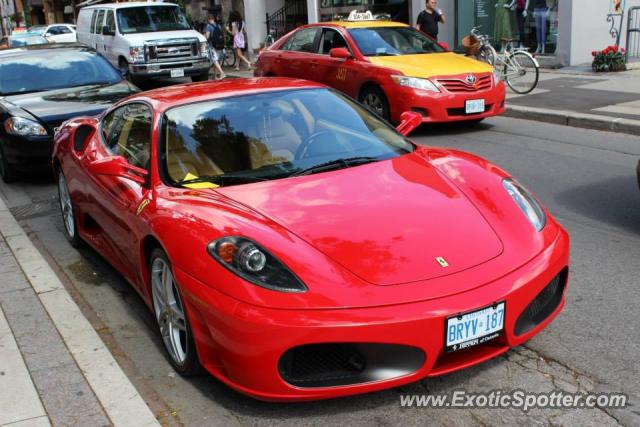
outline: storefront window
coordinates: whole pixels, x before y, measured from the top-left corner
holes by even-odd
[[[531,51],[551,55],[555,54],[558,41],[558,0],[456,0],[456,43],[459,47],[462,38],[469,34],[472,27],[481,26],[480,33],[490,35],[493,46],[499,50],[511,40],[516,47],[522,45]],[[528,4],[528,8],[524,7]]]
[[[402,22],[409,23],[409,0],[321,0],[319,10],[320,21],[327,21],[345,19],[349,14],[354,9],[371,11],[376,19],[397,21]]]

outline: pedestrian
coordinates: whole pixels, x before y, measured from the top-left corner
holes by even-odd
[[[239,12],[235,11],[231,11],[229,18],[229,28],[226,29],[233,36],[233,48],[238,59],[238,62],[235,68],[236,71],[240,71],[240,61],[244,61],[247,66],[247,70],[252,70],[251,63],[243,54],[243,50],[246,46],[245,35],[246,31],[245,24]]]
[[[438,23],[446,24],[445,17],[440,9],[436,10],[437,0],[426,0],[425,10],[421,11],[417,19],[417,29],[425,33],[437,41],[438,35]]]
[[[205,29],[205,36],[209,45],[210,58],[212,62],[212,68],[214,68],[213,74],[214,80],[218,80],[218,74],[220,79],[224,79],[226,76],[220,65],[217,49],[224,48],[224,34],[222,30],[215,20],[214,16],[210,14],[207,19],[207,25]]]

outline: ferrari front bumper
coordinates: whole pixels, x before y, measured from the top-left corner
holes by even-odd
[[[174,267],[175,277],[182,288],[201,363],[210,373],[234,389],[258,399],[271,401],[314,400],[376,391],[451,372],[483,362],[527,341],[547,326],[563,307],[568,278],[569,240],[567,233],[561,228],[553,243],[529,262],[491,282],[468,291],[442,298],[406,304],[363,308],[350,308],[327,310],[284,310],[254,306],[237,300],[215,290]],[[445,353],[445,326],[447,317],[492,305],[503,300],[506,307],[504,329],[498,337],[485,343],[456,352]],[[319,362],[317,358],[326,355],[333,360],[337,358],[364,372],[368,366],[375,370],[372,375],[360,375],[361,381],[350,385],[348,379],[331,382],[331,373],[328,382],[312,382],[308,385],[287,377],[290,356],[298,348],[309,357],[309,363],[325,363],[326,357]],[[553,305],[541,312],[532,300],[545,295],[543,290],[558,277],[563,281]],[[533,313],[537,317],[534,323],[522,320]],[[308,366],[312,373],[317,373],[316,367]]]

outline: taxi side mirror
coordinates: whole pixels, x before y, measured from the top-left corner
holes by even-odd
[[[422,117],[419,113],[412,111],[406,111],[401,114],[400,119],[400,124],[395,129],[405,137],[422,123]]]
[[[329,52],[329,56],[333,58],[346,59],[352,58],[352,56],[348,49],[342,47],[340,48],[332,48]]]

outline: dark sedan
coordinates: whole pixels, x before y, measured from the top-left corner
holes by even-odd
[[[122,76],[106,59],[90,48],[78,44],[42,45],[0,51],[0,123],[0,174],[5,182],[13,182],[26,174],[50,170],[52,142],[55,129],[64,121],[77,116],[98,115],[116,101],[139,91],[136,87],[124,80]]]

